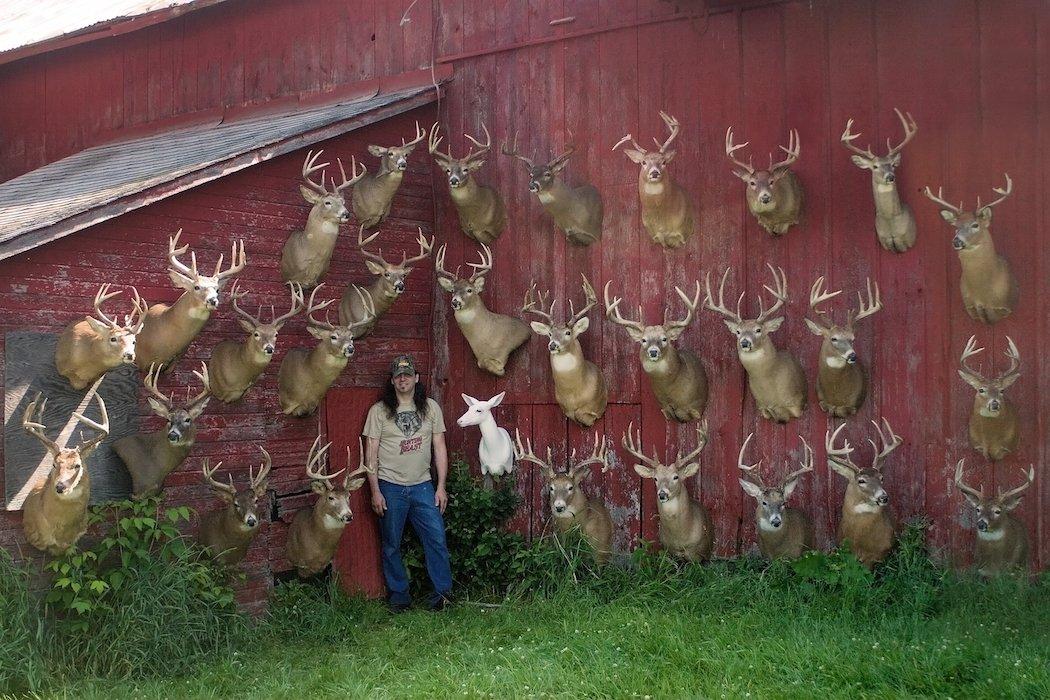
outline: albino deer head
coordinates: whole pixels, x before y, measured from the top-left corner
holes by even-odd
[[[800,462],[800,468],[791,472],[774,488],[764,485],[759,469],[762,461],[749,465],[743,460],[748,445],[754,434],[750,433],[745,440],[738,455],[738,468],[745,472],[749,478],[739,478],[739,482],[744,491],[758,502],[760,510],[760,524],[775,530],[783,525],[785,504],[797,486],[799,477],[803,474],[813,470],[814,453],[812,449],[801,435],[799,435],[803,448],[803,456]]]
[[[526,293],[522,309],[522,313],[531,313],[544,320],[529,323],[534,332],[549,337],[548,350],[552,355],[565,353],[570,349],[575,339],[589,328],[589,320],[586,315],[597,302],[595,291],[585,276],[581,274],[586,304],[577,312],[569,299],[569,317],[562,321],[556,321],[552,315],[558,300],[551,301],[547,311],[542,310],[549,298],[549,290],[538,294],[534,282]]]
[[[676,154],[676,151],[667,149],[679,133],[680,125],[677,119],[661,110],[660,116],[670,132],[668,137],[662,144],[654,138],[659,150],[655,152],[648,152],[636,142],[631,134],[626,135],[613,147],[613,151],[624,143],[629,142],[634,147],[623,151],[628,158],[641,166],[641,172],[647,181],[654,183],[661,182],[667,167]]]
[[[1011,338],[1007,336],[1007,349],[1004,353],[1011,363],[1008,369],[993,379],[986,379],[979,370],[975,370],[967,364],[967,360],[983,351],[983,348],[977,347],[975,336],[971,335],[960,358],[962,368],[958,370],[959,376],[977,391],[975,407],[981,415],[987,417],[997,417],[1006,403],[1005,392],[1019,377],[1020,359],[1018,350]]]
[[[501,392],[487,400],[480,400],[465,394],[460,394],[468,407],[465,413],[457,419],[457,426],[464,427],[480,424],[491,417],[491,410],[501,404],[505,396],[505,392]]]

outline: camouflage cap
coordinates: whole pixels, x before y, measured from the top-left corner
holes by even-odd
[[[399,355],[392,360],[391,367],[391,373],[394,378],[403,375],[414,375],[418,373],[413,359],[410,355]]]

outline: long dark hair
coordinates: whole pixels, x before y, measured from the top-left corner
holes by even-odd
[[[389,418],[395,418],[399,404],[397,394],[392,382],[393,376],[390,374],[383,388],[380,398],[381,402],[385,405]],[[414,393],[413,400],[417,413],[420,418],[425,418],[428,411],[427,393],[426,389],[422,381],[417,381],[414,388]]]

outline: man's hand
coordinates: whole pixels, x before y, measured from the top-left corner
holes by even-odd
[[[444,485],[439,485],[435,490],[435,506],[439,507],[441,513],[444,514],[448,501],[448,497]]]
[[[379,489],[374,489],[372,492],[372,509],[380,517],[384,516],[387,506],[385,499],[382,493]]]

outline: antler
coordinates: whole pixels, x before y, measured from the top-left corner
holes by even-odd
[[[364,224],[359,225],[358,244],[362,256],[385,267],[390,267],[390,263],[388,263],[382,255],[381,247],[376,254],[366,249],[365,246],[377,238],[381,232],[377,230],[376,232],[366,238],[363,238]]]
[[[652,458],[644,454],[640,433],[640,429],[636,431],[633,428],[633,420],[629,425],[627,431],[622,437],[621,444],[627,452],[638,460],[651,468],[655,469],[662,465],[655,455]]]
[[[261,445],[258,446],[263,456],[263,463],[260,467],[260,471],[258,475],[254,474],[252,466],[249,464],[249,487],[255,493],[256,497],[262,496],[266,490],[266,482],[272,466],[272,460],[266,449]]]
[[[436,121],[431,128],[428,139],[428,151],[435,159],[443,161],[447,163],[451,161],[455,160],[451,154],[451,148],[449,145],[447,154],[442,154],[438,149],[440,142],[444,139],[439,135],[440,127]]]
[[[352,169],[351,173],[352,177],[348,179],[340,159],[337,158],[337,163],[339,167],[342,180],[341,184],[335,186],[334,177],[332,181],[334,193],[338,193],[355,184],[363,178],[367,172],[367,168],[363,162],[361,165],[361,172],[357,173],[357,166],[356,159],[352,154]]]
[[[958,489],[964,493],[970,495],[979,501],[984,500],[983,487],[979,490],[973,488],[965,484],[962,480],[965,458],[961,458],[957,463],[954,477],[954,481]]]
[[[664,326],[668,329],[685,329],[692,321],[699,303],[700,295],[701,291],[698,279],[695,283],[695,294],[691,300],[679,287],[675,286],[675,291],[687,308],[687,313],[684,319],[668,323],[665,310]]]
[[[432,251],[435,240],[434,235],[428,242],[422,231],[421,227],[417,227],[418,234],[416,243],[420,246],[420,254],[411,258],[407,258],[407,252],[403,252],[403,259],[401,265],[403,267],[420,261],[429,256]]]
[[[747,464],[744,460],[744,456],[751,440],[754,436],[753,432],[747,436],[738,453],[738,468],[752,477],[756,484],[763,487],[763,482],[761,477],[760,468],[762,461],[760,459],[757,463],[751,464]]]
[[[231,263],[229,269],[220,272],[223,261],[223,256],[221,253],[217,262],[213,276],[220,280],[230,277],[242,271],[246,265],[246,258],[244,250],[244,245],[243,240],[232,242],[231,259]]]
[[[247,322],[256,327],[262,325],[261,315],[262,307],[259,307],[258,315],[254,316],[239,307],[238,301],[247,296],[248,290],[241,290],[238,279],[234,284],[230,290],[230,294],[231,304],[235,312]]]
[[[1031,465],[1026,475],[1026,482],[1020,486],[1010,490],[1004,493],[1000,491],[998,498],[1001,500],[1005,500],[1019,495],[1029,488],[1034,481],[1034,465]]]
[[[484,155],[490,150],[491,144],[491,137],[484,122],[480,124],[487,141],[483,144],[469,134],[464,133],[464,136],[473,144],[477,146],[481,149],[476,154],[471,147],[466,156],[461,160],[468,161],[476,159]]]
[[[602,465],[602,473],[606,472],[609,468],[607,450],[607,441],[602,437],[595,433],[594,444],[589,457],[576,463],[576,451],[574,447],[570,455],[570,471],[576,471],[596,463]]]
[[[891,146],[890,138],[887,138],[887,145],[888,149],[887,158],[891,157],[900,152],[903,148],[914,136],[917,132],[917,125],[911,114],[907,112],[907,119],[898,108],[893,108],[902,124],[905,134],[904,139],[895,147]]]
[[[329,442],[319,449],[321,436],[319,434],[315,439],[310,450],[306,467],[306,473],[309,479],[323,482],[330,490],[335,489],[331,480],[338,476],[346,469],[343,469],[331,474],[327,474],[327,454],[332,443]]]
[[[569,298],[570,317],[566,324],[568,326],[572,326],[586,315],[590,310],[597,303],[597,299],[595,291],[585,275],[581,272],[582,283],[585,299],[585,305],[580,311],[576,312],[573,307],[573,301]]]
[[[724,304],[724,286],[732,267],[725,269],[719,285],[719,299],[717,304],[714,303],[710,285],[710,270],[705,274],[705,288],[706,292],[705,301],[705,306],[709,309],[719,313],[734,322],[739,323],[743,320],[741,315],[740,308],[745,293],[741,292],[737,304],[737,308],[735,313],[729,310]]]
[[[537,305],[546,306],[549,298],[549,289],[541,293],[537,291],[535,282],[533,280],[526,292],[521,310],[524,313],[531,313],[540,317],[546,321],[550,326],[556,323],[553,317],[553,310],[557,302],[556,300],[550,303],[548,312],[536,307]]]
[[[751,157],[749,155],[749,160],[746,164],[735,157],[734,153],[739,150],[747,146],[750,142],[745,142],[738,145],[733,145],[733,130],[731,126],[726,131],[725,146],[725,150],[726,154],[734,164],[745,170],[748,174],[754,174],[754,170]]]
[[[874,420],[871,421],[875,428],[882,446],[880,450],[876,445],[874,440],[868,439],[876,453],[872,463],[872,468],[881,471],[882,462],[890,453],[903,443],[903,439],[894,433],[887,419],[883,416],[882,421],[882,427]],[[881,428],[885,427],[885,434]]]
[[[480,263],[466,263],[474,269],[469,279],[472,284],[480,278],[485,276],[491,269],[493,262],[493,257],[491,249],[485,244],[480,243],[482,249],[479,253]]]
[[[324,184],[325,173],[322,172],[321,184],[314,182],[309,176],[315,172],[323,169],[331,164],[327,162],[315,164],[323,152],[323,149],[316,152],[309,151],[302,167],[302,176],[306,183],[319,194],[326,195],[329,193]]]
[[[351,286],[358,296],[364,310],[364,314],[362,318],[348,324],[347,328],[351,329],[371,324],[377,316],[372,296],[356,284],[351,283]],[[330,329],[334,329],[335,325],[328,322],[326,313],[326,327]]]
[[[136,288],[132,285],[133,299],[133,310],[131,314],[125,315],[125,327],[131,330],[133,326],[133,319],[135,320],[133,333],[138,334],[143,328],[146,315],[149,309],[149,305],[139,294]]]
[[[530,171],[535,166],[532,160],[520,154],[517,150],[517,133],[515,133],[512,143],[509,148],[505,142],[501,147],[501,152],[505,155],[520,159]]]
[[[46,426],[42,422],[47,399],[41,400],[42,395],[39,391],[35,398],[28,405],[23,415],[22,426],[24,430],[38,439],[46,448],[52,456],[57,456],[61,448],[52,440],[45,435]],[[36,416],[34,421],[34,412]]]
[[[553,452],[549,445],[547,449],[547,461],[543,461],[536,456],[533,450],[531,439],[527,439],[523,445],[520,432],[517,428],[515,434],[514,456],[516,461],[521,462],[530,462],[539,465],[543,471],[547,479],[552,479],[555,473],[552,464],[553,460]]]
[[[826,329],[834,326],[834,323],[826,311],[818,308],[819,304],[841,294],[841,290],[831,292],[824,289],[825,280],[825,276],[819,276],[811,287],[809,303],[812,311],[824,320]]]
[[[188,406],[190,410],[194,408],[201,402],[206,400],[210,395],[210,384],[207,365],[205,361],[201,361],[201,371],[193,370],[193,375],[197,377],[202,383],[202,391],[189,401]]]
[[[1006,180],[1006,188],[993,188],[993,191],[1001,196],[995,200],[987,204],[982,206],[980,198],[978,196],[976,211],[980,211],[982,209],[989,209],[1005,200],[1012,192],[1013,186],[1009,175],[1004,173],[1004,176]]]
[[[323,328],[330,330],[336,327],[326,318],[323,322],[313,317],[314,313],[330,306],[336,299],[332,299],[316,304],[315,301],[315,296],[318,290],[322,288],[325,283],[321,283],[312,290],[308,303],[307,310],[307,316],[308,324]]]
[[[968,375],[974,381],[982,384],[987,383],[981,372],[972,368],[967,362],[969,358],[977,355],[983,351],[983,348],[977,347],[975,335],[971,335],[968,340],[964,349],[960,357],[960,364],[963,369],[959,371]]]
[[[778,147],[787,154],[785,159],[774,164],[772,161],[769,169],[771,172],[779,168],[787,167],[794,163],[798,158],[800,154],[800,141],[798,131],[793,128],[789,133],[789,144],[787,148],[781,145]],[[773,157],[770,157],[771,162]]]
[[[684,456],[679,448],[675,461],[675,466],[680,467],[697,457],[705,446],[708,440],[708,426],[706,418],[699,420],[696,428],[697,436],[697,444],[694,449]]]
[[[371,474],[375,472],[366,465],[365,454],[365,449],[363,437],[359,436],[359,467],[353,471],[346,474],[343,479],[343,489],[347,490],[353,477],[363,474]],[[350,465],[350,446],[346,445],[347,455],[347,464]]]
[[[835,448],[834,443],[842,429],[846,426],[845,421],[832,431],[827,429],[825,439],[825,446],[828,459],[839,465],[850,469],[855,472],[859,471],[859,467],[853,462],[850,456],[853,452],[853,448],[850,444],[848,440],[844,440],[842,448]]]
[[[619,305],[623,300],[619,297],[615,297],[610,302],[609,291],[611,280],[606,283],[603,292],[603,299],[607,317],[614,323],[634,330],[640,333],[644,332],[644,326],[640,319],[636,321],[624,318],[620,312]]]
[[[120,328],[120,324],[105,314],[100,308],[101,304],[107,300],[122,294],[122,290],[118,290],[109,294],[108,290],[111,286],[110,282],[101,285],[94,299],[93,305],[97,318],[113,328]]]
[[[760,312],[756,320],[762,322],[781,307],[787,299],[787,286],[786,275],[782,267],[774,268],[771,264],[767,262],[767,266],[773,275],[775,290],[767,285],[763,285],[764,289],[774,296],[776,302],[767,310],[765,310],[760,294],[759,297]]]
[[[1018,371],[1021,363],[1018,349],[1012,338],[1006,336],[1008,347],[1004,354],[1010,359],[1010,366],[999,378],[1000,383],[1008,380],[1012,383],[1020,373]]]
[[[173,406],[173,401],[171,397],[165,395],[159,391],[157,384],[162,365],[157,363],[152,363],[143,382],[144,388],[169,411]]]
[[[649,152],[638,144],[630,133],[628,133],[623,137],[610,149],[614,151],[620,146],[629,141],[633,147],[635,149],[644,155]]]
[[[448,279],[454,282],[458,280],[458,276],[449,272],[444,268],[444,264],[447,244],[443,244],[439,249],[435,258],[435,270],[438,277]]]
[[[575,151],[575,145],[571,144],[567,146],[567,150],[555,157],[547,163],[547,167],[553,170],[555,170],[568,161],[568,160]]]
[[[873,284],[871,279],[867,278],[866,284],[867,300],[866,303],[860,291],[857,292],[858,300],[858,307],[855,313],[852,309],[847,312],[847,325],[852,326],[853,323],[869,316],[877,312],[882,309],[882,304],[878,284],[874,282],[874,295],[873,292]]]
[[[678,135],[680,128],[678,120],[661,110],[659,114],[661,118],[669,129],[670,133],[668,137],[661,146],[659,144],[659,153],[665,153],[667,148]]]
[[[228,474],[229,483],[223,483],[214,479],[214,474],[222,464],[221,460],[213,467],[209,469],[209,458],[205,457],[202,462],[202,473],[206,484],[214,490],[228,494],[231,498],[236,497],[237,493],[236,489],[233,484],[232,474]]]
[[[291,309],[286,313],[273,319],[271,323],[276,326],[278,330],[282,327],[285,322],[300,312],[305,307],[304,294],[301,283],[291,281],[288,285],[291,293]]]
[[[427,132],[419,126],[418,120],[415,123],[415,131],[416,135],[414,139],[406,143],[402,136],[402,147],[411,146],[415,146],[423,140],[427,136]]]
[[[81,443],[76,449],[81,455],[82,459],[86,458],[109,434],[110,430],[110,425],[107,410],[104,401],[100,395],[96,393],[95,397],[99,406],[100,414],[100,422],[96,422],[75,411],[72,415],[82,424],[98,432],[98,434],[92,438]]]
[[[814,465],[814,451],[802,435],[800,433],[799,438],[802,443],[803,449],[803,456],[799,463],[800,468],[791,472],[783,479],[782,484],[785,484],[795,478],[805,473],[813,471]]]
[[[876,154],[870,150],[870,144],[866,150],[861,150],[851,143],[861,134],[852,134],[851,129],[854,122],[853,118],[849,118],[844,131],[840,137],[841,142],[850,150],[859,155],[872,161],[877,158]],[[901,146],[905,145],[902,142]]]
[[[183,229],[180,228],[173,237],[169,237],[168,257],[169,263],[169,272],[172,272],[189,281],[194,283],[198,276],[196,265],[195,255],[191,254],[191,267],[188,267],[178,260],[178,256],[184,254],[189,248],[188,244],[181,247],[177,247]]]
[[[943,199],[943,188],[939,186],[936,197],[932,192],[932,191],[928,185],[924,189],[924,195],[932,201],[951,211],[957,215],[963,212],[962,204],[956,206]]]

